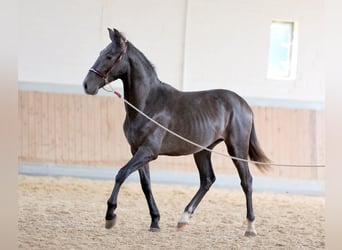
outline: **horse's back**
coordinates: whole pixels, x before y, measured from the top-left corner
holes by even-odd
[[[247,102],[240,96],[234,92],[229,90],[223,89],[213,89],[215,90],[210,90],[187,92],[180,92],[179,97],[174,100],[179,105],[181,110],[185,109],[190,108],[200,109],[204,111],[209,110],[219,110],[223,108],[225,112],[236,112],[249,114],[251,113],[251,109]]]

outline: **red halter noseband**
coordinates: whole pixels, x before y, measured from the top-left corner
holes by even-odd
[[[115,67],[121,60],[124,55],[126,54],[127,50],[127,40],[125,40],[121,49],[121,51],[119,55],[114,62],[114,63],[110,69],[105,73],[103,73],[99,71],[92,67],[88,70],[94,73],[104,80],[106,86],[109,82],[108,81],[108,77],[111,72]]]

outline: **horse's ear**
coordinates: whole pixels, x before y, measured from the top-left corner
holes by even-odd
[[[109,36],[112,41],[114,42],[116,39],[115,34],[116,36],[117,31],[118,30],[114,29],[107,28],[109,32]]]
[[[110,39],[113,41],[111,42],[116,42],[120,41],[121,37],[121,36],[120,32],[116,29],[114,28],[112,29],[108,28]]]

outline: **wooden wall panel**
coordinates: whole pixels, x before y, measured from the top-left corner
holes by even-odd
[[[55,163],[59,162],[64,163],[66,156],[62,153],[64,153],[63,148],[63,120],[62,116],[63,114],[63,110],[62,103],[63,95],[56,95],[55,100],[55,119],[56,123],[55,132],[55,142],[56,140],[55,147],[55,156],[54,161]]]
[[[22,121],[23,120],[21,116],[22,116],[23,112],[22,113],[23,107],[23,101],[22,94],[20,91],[18,94],[18,154],[19,156],[23,155],[23,129],[24,125]]]
[[[123,102],[118,98],[106,96],[94,96],[48,93],[29,91],[19,91],[18,109],[19,113],[19,160],[23,162],[40,162],[96,166],[122,166],[131,158],[130,149],[123,133],[122,126],[125,115]],[[325,164],[325,132],[324,111],[263,107],[255,107],[253,109],[255,116],[255,125],[258,137],[263,149],[273,162],[296,164]],[[274,167],[266,176],[276,176],[294,178],[324,179],[325,169],[309,168]],[[160,156],[157,160],[151,163],[152,168],[188,171],[197,171],[192,156],[172,157]],[[231,160],[221,156],[213,154],[212,160],[216,174],[236,174],[236,170]],[[218,152],[226,153],[226,146],[222,143],[215,148]],[[250,165],[253,175],[262,175],[255,166]]]
[[[20,92],[19,99],[21,103],[21,111],[22,112],[17,115],[21,118],[20,120],[22,133],[22,137],[20,142],[19,143],[19,144],[21,148],[21,155],[19,155],[19,159],[20,158],[25,161],[25,160],[30,161],[29,156],[30,155],[29,150],[30,146],[29,139],[30,132],[29,134],[29,101],[28,103],[29,98],[29,94],[25,92]]]
[[[73,128],[73,136],[74,144],[73,142],[74,150],[74,154],[73,163],[79,162],[82,161],[82,122],[81,107],[82,109],[80,96],[76,95],[71,99],[73,99],[73,103],[74,111],[72,117],[74,125]]]

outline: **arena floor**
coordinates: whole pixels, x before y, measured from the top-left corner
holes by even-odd
[[[311,196],[269,192],[254,192],[254,206],[258,236],[251,238],[244,237],[245,223],[245,200],[242,190],[223,188],[212,188],[197,209],[188,226],[184,231],[176,231],[176,224],[183,210],[196,191],[198,187],[169,184],[153,184],[152,188],[161,214],[161,231],[157,233],[149,232],[150,217],[144,196],[138,183],[130,182],[123,185],[119,195],[117,214],[117,223],[113,229],[107,230],[104,226],[104,216],[106,208],[106,201],[113,187],[113,181],[103,180],[94,180],[65,177],[42,177],[18,175],[18,194],[19,216],[18,222],[19,236],[19,249],[324,249],[325,245],[324,217],[325,201],[324,196]]]

